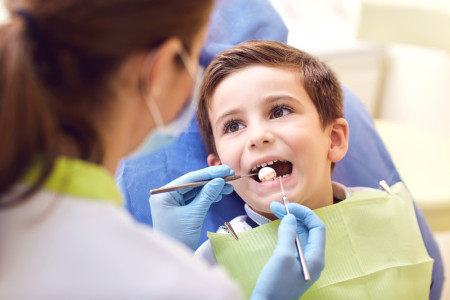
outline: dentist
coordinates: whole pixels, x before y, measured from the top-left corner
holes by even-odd
[[[5,1],[12,19],[0,27],[0,155],[0,270],[0,299],[128,299],[145,298],[238,299],[243,297],[239,288],[220,267],[212,267],[194,257],[191,249],[197,245],[203,220],[210,205],[233,189],[220,178],[234,173],[226,166],[213,167],[186,174],[169,184],[177,184],[216,178],[201,188],[174,192],[159,196],[152,204],[153,230],[136,222],[121,206],[121,198],[113,178],[119,160],[137,148],[148,134],[176,120],[185,107],[193,86],[198,60],[213,0],[182,1],[128,0],[59,0],[15,1]],[[316,215],[300,205],[295,215],[284,216],[279,229],[277,248],[259,276],[252,299],[298,299],[320,275],[324,265],[325,227]],[[309,236],[303,251],[313,280],[304,283],[294,245],[296,231]],[[274,210],[283,209],[278,205],[274,205]]]

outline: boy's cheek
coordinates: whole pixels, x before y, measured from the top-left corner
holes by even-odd
[[[222,149],[217,149],[218,153],[218,159],[220,160],[221,164],[227,165],[236,172],[236,174],[242,175],[241,174],[242,170],[240,169],[239,160],[239,153],[235,151],[236,150],[231,147],[227,149],[220,148]]]

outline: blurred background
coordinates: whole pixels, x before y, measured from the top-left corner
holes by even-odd
[[[389,151],[400,174],[426,218],[440,246],[446,270],[447,282],[441,299],[450,299],[450,119],[448,115],[450,111],[450,1],[446,0],[271,0],[289,28],[288,43],[317,56],[330,65],[343,83],[352,89],[364,102],[375,121],[376,126]],[[0,0],[0,22],[7,22],[8,16],[4,8],[4,1]]]

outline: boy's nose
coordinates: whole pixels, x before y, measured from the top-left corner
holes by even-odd
[[[264,125],[262,126],[258,126],[258,128],[253,128],[250,133],[250,136],[248,142],[249,147],[252,148],[263,147],[261,146],[269,145],[273,143],[275,138],[273,134],[270,130],[270,129],[266,127]]]

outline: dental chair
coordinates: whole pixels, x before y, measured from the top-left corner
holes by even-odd
[[[207,167],[206,159],[207,155],[195,118],[193,118],[188,128],[173,142],[151,153],[126,159],[121,162],[116,178],[122,192],[127,210],[140,222],[152,225],[149,201],[149,190],[160,187],[188,172]],[[370,114],[361,100],[347,88],[343,86],[344,94],[344,112],[350,128],[349,150],[344,159],[336,164],[332,179],[348,186],[363,186],[377,188],[381,179],[391,185],[401,180],[388,152],[377,132]],[[256,39],[287,42],[287,28],[268,0],[221,0],[212,15],[208,37],[199,60],[205,68],[218,53],[242,41]],[[245,214],[243,200],[234,192],[229,195],[224,195],[221,201],[212,205],[205,219],[200,240],[200,244],[207,240],[206,231],[216,231],[219,226],[239,215]],[[424,242],[429,254],[434,259],[433,280],[429,299],[439,299],[443,283],[443,267],[438,247],[421,211],[415,206],[415,211]]]

